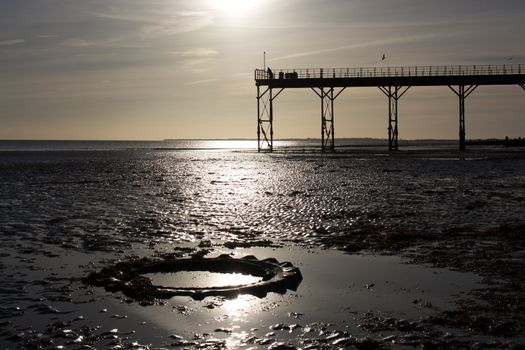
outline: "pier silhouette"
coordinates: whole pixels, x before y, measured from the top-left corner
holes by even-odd
[[[390,151],[398,151],[398,103],[401,98],[411,87],[424,86],[448,86],[459,98],[459,149],[464,150],[466,145],[465,134],[465,100],[479,85],[518,85],[525,90],[525,65],[516,64],[514,65],[481,65],[437,66],[389,67],[293,69],[255,69],[255,80],[257,89],[258,139],[258,151],[273,151],[273,127],[274,113],[273,102],[285,89],[292,88],[297,89],[304,88],[313,90],[321,100],[321,114],[322,128],[321,132],[322,152],[334,151],[334,102],[345,89],[353,87],[377,87],[388,97],[388,146]]]

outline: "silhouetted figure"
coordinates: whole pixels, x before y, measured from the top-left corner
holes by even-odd
[[[268,67],[267,71],[269,78],[269,79],[273,79],[273,73],[271,69],[269,68],[271,67]]]
[[[383,53],[381,61],[382,60],[383,62],[386,58],[386,55],[384,54]]]

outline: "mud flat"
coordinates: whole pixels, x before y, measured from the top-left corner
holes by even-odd
[[[404,152],[394,155],[370,149],[333,155],[293,152],[259,155],[251,152],[138,150],[65,152],[0,152],[0,227],[1,233],[0,277],[3,282],[0,292],[0,348],[11,349],[101,349],[258,348],[263,349],[314,348],[407,349],[420,347],[442,349],[486,348],[517,349],[525,347],[524,241],[525,155],[519,150],[480,149],[463,154],[429,150]],[[248,255],[290,262],[301,271],[302,280],[296,287],[260,298],[246,293],[236,297],[208,296],[199,301],[187,296],[145,300],[132,294],[82,282],[91,273],[118,266],[125,275],[126,264],[143,258],[161,261],[171,257],[216,257],[226,253],[237,259]],[[238,276],[223,276],[201,271],[200,275],[184,277],[186,286],[207,281],[214,286],[233,283]],[[156,283],[180,286],[179,275],[147,275]]]
[[[46,254],[42,251],[26,252],[23,258],[4,254],[4,260],[11,268],[2,270],[4,281],[2,312],[2,348],[81,348],[87,345],[97,348],[176,348],[180,347],[227,348],[266,348],[270,346],[329,348],[344,346],[362,348],[399,348],[422,345],[456,349],[472,347],[517,348],[522,343],[523,301],[517,278],[522,275],[506,262],[493,263],[486,254],[497,259],[498,254],[512,260],[520,258],[510,253],[502,244],[492,244],[492,251],[479,245],[480,251],[467,258],[459,248],[468,243],[457,244],[447,241],[405,249],[412,260],[394,255],[371,255],[365,252],[349,254],[338,250],[297,247],[207,248],[185,246],[179,249],[158,243],[154,248],[136,246],[133,250],[116,252],[109,261],[107,254],[79,253]],[[144,257],[153,257],[161,260],[173,255],[187,257],[197,254],[211,257],[228,254],[235,258],[253,255],[261,259],[270,258],[292,261],[300,270],[303,277],[296,290],[269,294],[262,298],[245,294],[230,298],[209,296],[200,301],[185,297],[158,299],[144,305],[140,299],[83,283],[80,278],[106,267]],[[215,285],[220,285],[222,277],[213,276]]]

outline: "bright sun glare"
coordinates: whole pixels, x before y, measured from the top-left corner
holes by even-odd
[[[222,12],[226,15],[236,17],[244,15],[253,10],[263,1],[261,0],[212,0],[213,7],[218,10]]]

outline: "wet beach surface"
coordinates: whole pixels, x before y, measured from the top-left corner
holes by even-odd
[[[247,151],[104,150],[94,151],[27,151],[0,152],[0,277],[3,282],[0,292],[1,348],[220,348],[353,348],[520,348],[525,343],[525,299],[523,295],[525,263],[525,209],[525,153],[521,149],[473,148],[462,154],[454,150],[413,150],[390,154],[381,149],[369,148],[328,154],[297,150],[263,154]],[[226,253],[238,258],[247,255],[293,262],[301,271],[303,279],[297,289],[282,294],[271,293],[265,298],[244,295],[234,299],[208,297],[201,301],[183,297],[157,301],[144,307],[138,300],[81,282],[90,273],[137,256],[163,259],[166,255],[189,256],[196,254],[214,256]]]

